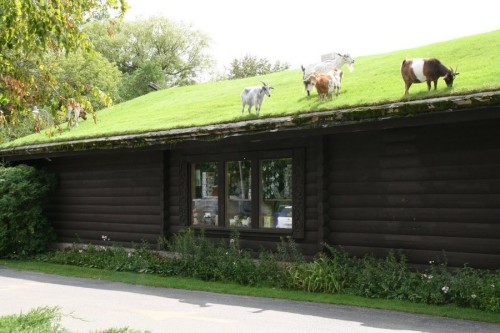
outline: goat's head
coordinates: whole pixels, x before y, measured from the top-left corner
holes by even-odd
[[[87,112],[83,109],[81,109],[80,112],[79,116],[83,119],[86,120],[87,120]]]
[[[303,81],[304,87],[306,91],[308,96],[310,96],[310,92],[314,89],[316,81],[316,76],[313,74],[310,75],[310,76]]]
[[[341,55],[341,56],[347,64],[348,64],[352,65],[355,61],[355,59],[349,54],[345,54]]]
[[[270,90],[274,88],[267,83],[263,81],[261,81],[263,85],[261,89],[262,89],[261,91],[266,95],[269,97],[271,97],[271,93]]]
[[[355,61],[355,59],[349,54],[344,54],[336,53],[336,56],[340,57],[342,59],[343,63],[347,64],[348,66],[349,71],[351,72],[354,70],[353,65]]]
[[[347,65],[348,65],[348,69],[351,73],[354,70],[353,65],[355,61],[353,57],[352,56],[348,54],[343,54],[342,57]]]
[[[451,68],[450,66],[449,71],[443,78],[443,79],[448,87],[452,87],[455,77],[460,74],[457,70],[458,66],[454,71],[452,67]]]

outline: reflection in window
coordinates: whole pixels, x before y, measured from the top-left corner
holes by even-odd
[[[193,226],[249,229],[280,230],[284,233],[300,231],[301,223],[301,206],[292,200],[293,196],[301,198],[301,187],[297,187],[297,181],[292,174],[301,171],[300,166],[296,167],[293,162],[296,157],[289,152],[277,152],[276,158],[270,158],[271,153],[263,154],[242,154],[230,160],[216,156],[217,162],[208,162],[197,159],[186,164],[190,181],[186,191],[188,198],[184,195],[181,200],[185,205],[190,203],[190,210],[185,209],[181,219]]]
[[[260,163],[260,219],[259,224],[261,228],[292,228],[292,158],[286,158],[284,159],[278,159],[262,160]]]
[[[245,160],[241,161],[230,161],[226,163],[226,220],[230,227],[234,226],[251,227],[252,204],[251,203],[251,161]]]
[[[191,167],[191,181],[192,214],[191,221],[193,225],[218,225],[218,183],[217,162],[210,162],[208,163],[193,163]]]

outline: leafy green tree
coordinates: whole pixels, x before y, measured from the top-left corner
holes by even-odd
[[[75,89],[81,92],[89,101],[95,109],[108,106],[113,101],[117,102],[120,98],[118,89],[122,74],[119,70],[116,65],[110,62],[101,54],[97,52],[90,53],[79,51],[55,59],[58,64],[56,76],[58,81],[71,85]],[[103,92],[108,98],[100,96]]]
[[[281,63],[278,61],[273,65],[265,58],[259,58],[250,55],[246,55],[246,56],[240,59],[234,59],[230,65],[228,79],[235,79],[267,74],[282,71],[287,69],[291,66],[287,63]]]
[[[160,88],[165,88],[164,77],[164,73],[159,65],[151,61],[148,61],[141,64],[137,70],[130,74],[124,74],[124,76],[120,86],[120,95],[125,101],[145,94],[151,91],[149,84],[151,82],[153,83],[160,82]]]
[[[105,33],[107,27],[101,22],[93,22],[85,26],[85,31],[91,38],[95,49],[104,55],[110,61],[116,63],[119,69],[125,74],[129,74],[124,82],[126,86],[123,90],[133,89],[132,82],[136,84],[135,89],[145,93],[144,89],[153,77],[157,78],[156,84],[162,87],[190,84],[194,82],[198,76],[211,66],[213,60],[206,53],[209,43],[208,37],[189,26],[174,23],[165,18],[149,18],[135,21],[123,21],[116,27],[114,36]],[[163,74],[162,79],[153,74],[152,68],[159,68]],[[127,93],[128,97],[135,95]],[[139,80],[144,77],[144,81]]]
[[[45,107],[55,111],[52,107],[72,97],[81,102],[87,101],[85,94],[74,87],[63,82],[58,81],[55,75],[55,64],[46,62],[46,54],[68,54],[76,50],[91,51],[92,46],[87,36],[81,29],[83,24],[96,17],[120,18],[126,10],[126,0],[82,0],[78,1],[68,0],[47,1],[33,0],[0,0],[0,103],[5,111],[11,114],[9,118],[12,124],[16,124],[17,116],[22,113],[28,113],[35,105]],[[116,12],[112,17],[111,12]]]

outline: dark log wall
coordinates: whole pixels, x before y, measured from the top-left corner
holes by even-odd
[[[113,242],[129,246],[133,242],[138,243],[145,240],[151,244],[156,243],[163,230],[163,152],[131,152],[129,153],[110,153],[103,155],[88,155],[77,157],[52,158],[51,162],[45,161],[44,166],[57,174],[59,181],[58,189],[49,199],[47,208],[48,217],[55,227],[59,242],[99,243],[104,235]]]
[[[500,268],[500,119],[470,121],[461,123],[360,131],[352,132],[346,127],[336,134],[319,131],[272,133],[260,136],[244,136],[204,143],[197,141],[180,143],[169,150],[96,153],[87,152],[80,156],[51,157],[51,161],[44,159],[31,162],[58,173],[59,185],[46,206],[49,219],[53,222],[60,242],[102,243],[102,235],[114,242],[128,246],[144,240],[154,244],[161,235],[169,236],[188,227],[183,221],[181,212],[188,209],[188,204],[180,199],[187,190],[187,171],[182,169],[186,156],[231,154],[248,151],[259,152],[299,149],[304,154],[304,234],[294,240],[305,255],[311,256],[321,251],[323,241],[342,246],[354,255],[372,254],[383,257],[392,249],[402,251],[411,263],[426,264],[430,261],[446,261],[449,266],[461,266],[466,263],[480,268]],[[274,249],[287,230],[247,230],[241,230],[240,242],[243,247],[256,250],[263,248]],[[228,239],[232,230],[228,228],[207,228],[205,235],[215,240]]]
[[[309,138],[280,140],[278,139],[270,141],[265,140],[249,143],[248,139],[243,138],[208,144],[198,144],[193,148],[178,149],[171,152],[170,163],[168,168],[167,197],[169,216],[167,226],[169,236],[189,227],[181,221],[180,213],[187,205],[181,202],[180,193],[185,185],[182,180],[188,176],[182,172],[181,164],[185,155],[230,154],[235,152],[256,151],[262,151],[286,149],[303,148],[306,156],[304,166],[305,171],[304,180],[304,195],[305,199],[304,210],[305,222],[304,237],[294,241],[305,255],[314,255],[321,250],[322,229],[323,225],[320,210],[322,204],[321,193],[322,178],[320,161],[322,150],[320,137],[313,139]],[[265,249],[276,250],[281,236],[292,235],[285,231],[281,233],[240,229],[240,243],[242,247],[253,250]],[[204,235],[217,241],[229,238],[232,231],[228,228],[207,228]]]
[[[332,135],[328,137],[325,147],[328,183],[326,201],[326,236],[330,243],[342,246],[353,254],[360,255],[367,253],[384,256],[390,248],[401,249],[411,262],[426,264],[430,261],[445,261],[451,266],[462,266],[465,262],[476,267],[500,268],[500,120],[492,121],[412,128]]]

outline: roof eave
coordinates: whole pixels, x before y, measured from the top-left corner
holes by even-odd
[[[421,100],[407,101],[377,105],[372,105],[333,110],[302,113],[294,115],[270,118],[264,118],[237,122],[158,131],[152,132],[101,137],[78,140],[37,144],[0,149],[0,157],[71,152],[87,150],[99,150],[148,147],[149,146],[174,144],[188,140],[217,140],[234,136],[275,132],[279,131],[335,127],[356,124],[363,122],[374,122],[397,118],[405,118],[444,112],[452,112],[491,106],[500,104],[500,91],[489,91],[464,95],[440,97]]]

